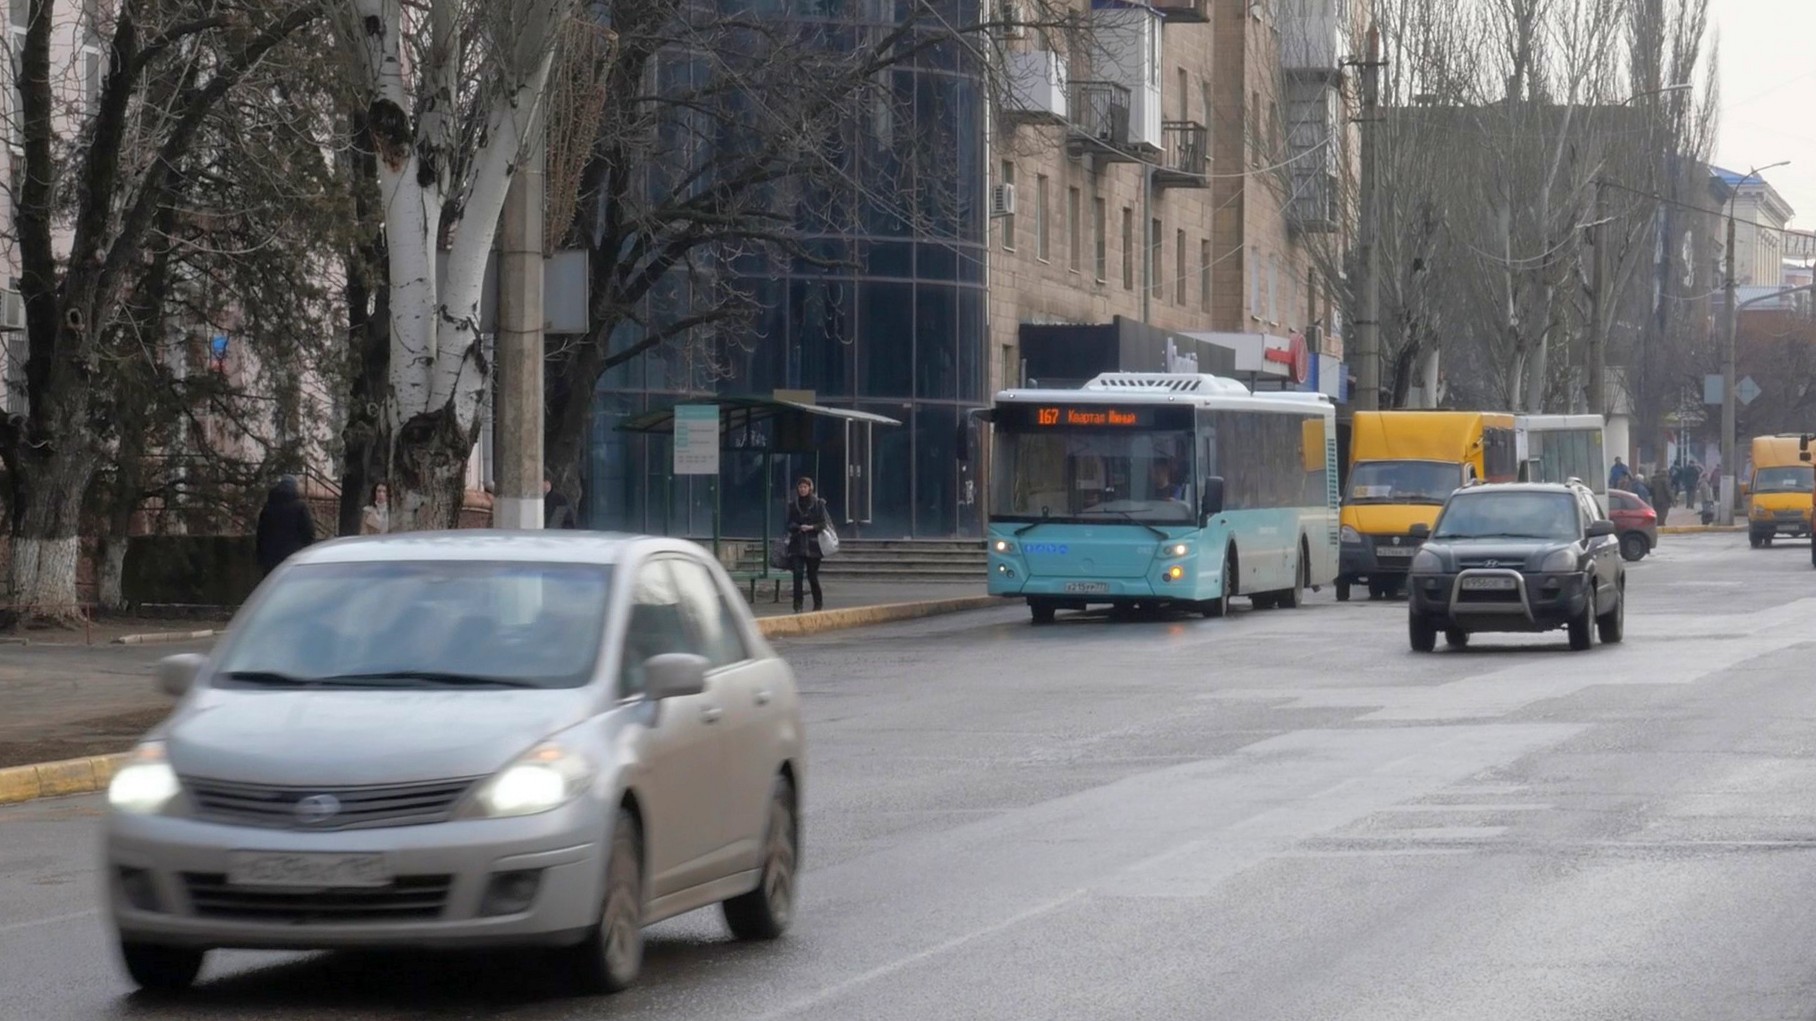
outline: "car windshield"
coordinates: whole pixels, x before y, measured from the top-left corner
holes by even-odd
[[[1761,468],[1755,474],[1753,491],[1759,493],[1810,493],[1816,480],[1816,472],[1808,465]]]
[[[1347,502],[1354,504],[1424,504],[1439,505],[1464,482],[1463,468],[1460,464],[1429,461],[1368,461],[1355,464],[1349,477]]]
[[[1180,523],[1194,519],[1191,434],[1181,431],[1096,432],[1075,430],[1060,432],[1023,433],[1004,430],[997,434],[994,515],[1005,518],[1124,518],[1143,522]]]
[[[1442,513],[1433,532],[1432,539],[1519,538],[1558,540],[1579,539],[1579,516],[1577,499],[1566,493],[1522,492],[1473,492],[1459,494],[1451,499]]]
[[[578,687],[593,676],[612,582],[607,566],[517,562],[386,561],[301,565],[284,572],[233,627],[231,637],[215,669],[218,683],[269,686],[448,687]]]

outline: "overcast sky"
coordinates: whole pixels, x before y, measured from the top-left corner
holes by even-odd
[[[1715,158],[1720,165],[1744,174],[1750,167],[1791,159],[1791,165],[1766,172],[1763,176],[1797,211],[1792,223],[1806,229],[1816,225],[1816,0],[1711,0],[1710,8],[1720,33],[1721,119]]]

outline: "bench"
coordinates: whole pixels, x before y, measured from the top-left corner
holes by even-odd
[[[740,587],[747,589],[749,602],[756,603],[758,586],[764,583],[772,584],[772,602],[780,603],[781,584],[785,576],[768,566],[767,543],[735,540],[721,540],[719,558],[722,565]]]

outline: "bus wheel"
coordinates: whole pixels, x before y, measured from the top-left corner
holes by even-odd
[[[1229,612],[1231,596],[1235,587],[1234,576],[1235,564],[1233,558],[1226,553],[1222,574],[1223,588],[1219,595],[1200,604],[1200,609],[1204,617],[1213,619],[1226,617]]]
[[[1335,584],[1336,599],[1340,602],[1347,602],[1350,598],[1350,584],[1346,581],[1338,580]],[[1813,554],[1813,561],[1816,561],[1816,554]]]
[[[1055,621],[1056,613],[1056,608],[1053,604],[1042,601],[1030,601],[1029,605],[1033,624],[1039,625],[1050,624]]]

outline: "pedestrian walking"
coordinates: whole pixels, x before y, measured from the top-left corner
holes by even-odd
[[[1697,498],[1702,481],[1700,469],[1694,462],[1687,462],[1682,466],[1683,478],[1680,488],[1686,498],[1686,508],[1694,510],[1697,506]]]
[[[1611,487],[1624,488],[1623,482],[1631,477],[1631,471],[1617,455],[1614,459],[1613,465],[1610,470],[1608,482]]]
[[[545,475],[543,485],[545,519],[544,530],[561,529],[577,529],[577,519],[573,506],[566,496],[553,488],[552,481],[549,476]]]
[[[1711,525],[1715,519],[1715,497],[1709,482],[1709,477],[1699,472],[1696,491],[1696,499],[1701,508],[1700,513],[1701,523],[1705,526]]]
[[[823,596],[819,574],[823,554],[819,537],[829,523],[826,505],[817,495],[814,480],[804,476],[797,480],[795,497],[787,506],[788,560],[793,579],[793,609],[797,614],[803,610],[803,577],[811,590],[814,612],[823,609]]]
[[[306,503],[302,500],[299,481],[293,476],[282,477],[269,493],[258,519],[255,539],[257,560],[262,572],[268,575],[292,555],[315,542],[316,536],[314,521]]]
[[[1637,474],[1630,477],[1627,481],[1628,488],[1649,506],[1654,506],[1652,490],[1642,475]]]
[[[372,502],[362,510],[361,535],[385,534],[389,530],[388,519],[388,486],[383,483],[378,483],[373,488]]]
[[[1670,474],[1661,468],[1653,473],[1652,487],[1654,496],[1653,507],[1658,513],[1658,524],[1665,524],[1665,519],[1675,500],[1674,493],[1675,481]]]

